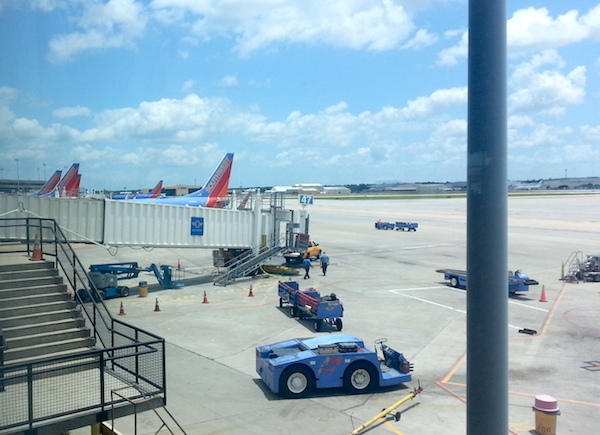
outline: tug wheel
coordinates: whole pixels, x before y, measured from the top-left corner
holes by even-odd
[[[313,390],[315,381],[312,371],[304,365],[297,364],[289,367],[284,370],[280,378],[280,392],[287,397],[303,397]]]
[[[359,361],[350,365],[346,370],[344,374],[343,381],[344,388],[351,393],[365,393],[370,391],[375,387],[376,381],[376,373],[373,367],[370,363],[363,361]]]

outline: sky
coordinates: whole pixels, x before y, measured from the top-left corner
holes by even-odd
[[[0,178],[46,180],[57,169],[65,170],[74,162],[80,163],[81,185],[89,189],[128,190],[153,187],[157,183],[203,185],[226,153],[235,153],[230,188],[316,183],[338,185],[367,183],[464,181],[467,177],[467,54],[468,0],[149,0],[0,0]],[[600,0],[507,0],[507,37],[508,179],[513,180],[600,176]]]

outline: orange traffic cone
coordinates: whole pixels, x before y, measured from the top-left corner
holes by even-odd
[[[119,315],[126,315],[124,310],[123,303],[124,302],[121,302],[120,307]]]
[[[36,261],[43,260],[41,246],[38,234],[35,235],[32,257],[29,259],[32,261]]]
[[[252,287],[252,285],[250,285],[250,287],[248,297],[254,297]]]
[[[542,290],[541,297],[539,301],[542,302],[547,302],[545,290],[545,288],[546,287],[542,286]]]
[[[201,303],[205,304],[209,303],[208,299],[207,298],[206,291],[204,291],[204,293],[203,302]]]
[[[177,269],[180,270],[181,270],[180,258],[179,260],[178,258],[178,262]]]
[[[156,312],[161,311],[159,305],[158,300],[156,297],[155,307],[154,311]]]

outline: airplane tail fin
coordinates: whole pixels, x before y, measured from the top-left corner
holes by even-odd
[[[149,198],[154,198],[158,197],[161,193],[162,192],[163,180],[160,180],[155,187],[151,192]]]
[[[78,174],[76,178],[73,183],[69,183],[71,184],[66,188],[66,197],[78,197],[79,195],[79,190],[81,179],[81,174]]]
[[[232,153],[227,153],[224,158],[213,174],[203,188],[193,193],[185,196],[203,197],[207,197],[208,199],[204,207],[220,208],[222,204],[222,200],[227,196],[234,154]]]
[[[43,196],[51,193],[59,182],[61,178],[62,171],[61,170],[57,170],[46,182],[40,189],[40,190],[33,195],[38,196]]]
[[[41,196],[63,196],[63,192],[69,191],[77,181],[78,175],[79,163],[73,163],[67,172],[54,188],[51,192],[50,192]],[[59,194],[55,195],[55,192]]]

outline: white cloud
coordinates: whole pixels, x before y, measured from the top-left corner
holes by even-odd
[[[531,148],[541,148],[548,149],[549,146],[564,145],[569,137],[573,134],[573,130],[569,127],[557,127],[541,123],[539,124],[534,124],[529,128],[514,129],[509,129],[508,134],[508,149]]]
[[[239,82],[236,76],[230,75],[224,77],[218,82],[218,86],[225,87],[234,87],[239,85]]]
[[[188,80],[184,82],[182,86],[182,91],[184,92],[188,92],[192,90],[195,86],[196,85],[196,81],[194,80]]]
[[[509,97],[509,108],[512,112],[525,111],[533,111],[543,114],[554,116],[559,116],[563,114],[566,106],[578,105],[583,103],[585,98],[586,70],[585,66],[578,66],[566,74],[562,74],[555,70],[540,70],[547,65],[561,67],[564,63],[562,59],[553,49],[532,57],[531,61],[522,63],[516,66],[509,80],[509,87],[515,91]]]
[[[460,41],[455,45],[449,48],[440,51],[437,62],[439,65],[446,66],[453,66],[457,64],[459,60],[468,57],[468,31],[463,31]]]
[[[435,114],[438,114],[449,107],[466,106],[467,102],[467,87],[444,89],[434,91],[429,97],[420,97],[414,100],[409,101],[406,108],[402,109],[404,116],[408,119],[425,119]]]
[[[52,112],[55,117],[60,118],[68,118],[82,116],[88,116],[91,114],[91,110],[86,107],[77,106],[75,107],[65,107],[57,109]]]
[[[199,17],[193,26],[194,34],[203,39],[230,34],[234,35],[236,42],[236,50],[244,56],[277,43],[324,43],[332,46],[356,49],[366,49],[378,51],[391,49],[406,41],[415,29],[411,16],[402,5],[390,0],[330,0],[325,2],[320,0],[292,0],[288,1],[272,0],[231,0],[226,3],[215,0],[154,0],[151,6],[157,11],[170,10],[184,10]],[[421,33],[416,36],[415,42],[423,43],[432,38],[428,35]]]
[[[538,9],[531,7],[516,11],[507,23],[507,40],[510,54],[515,54],[532,52],[550,48],[558,48],[573,43],[582,41],[590,36],[590,23],[586,23],[585,16],[580,17],[578,11],[572,10],[555,18],[551,17],[547,8]]]
[[[34,9],[38,9],[47,12],[51,11],[57,8],[61,8],[65,7],[65,0],[29,0],[30,5]]]
[[[424,47],[429,46],[437,42],[439,38],[435,35],[430,33],[424,29],[419,29],[411,39],[401,47],[407,49],[418,49]]]
[[[509,56],[518,56],[542,50],[555,49],[586,40],[600,40],[600,5],[597,5],[586,13],[581,15],[578,11],[573,10],[553,18],[547,8],[530,8],[517,10],[507,22],[507,52]],[[440,52],[438,56],[438,64],[446,66],[452,66],[468,56],[468,32],[464,31],[460,41],[455,45]]]
[[[82,30],[54,37],[49,43],[50,51],[47,57],[51,62],[59,63],[71,60],[75,55],[88,50],[96,49],[129,47],[133,46],[135,40],[143,34],[148,20],[142,4],[132,0],[110,0],[106,2],[101,2],[97,0],[82,1],[83,9],[78,17],[73,18],[73,22]]]
[[[580,126],[580,131],[586,140],[596,142],[594,143],[600,144],[600,126],[592,126],[586,125],[581,127]]]

